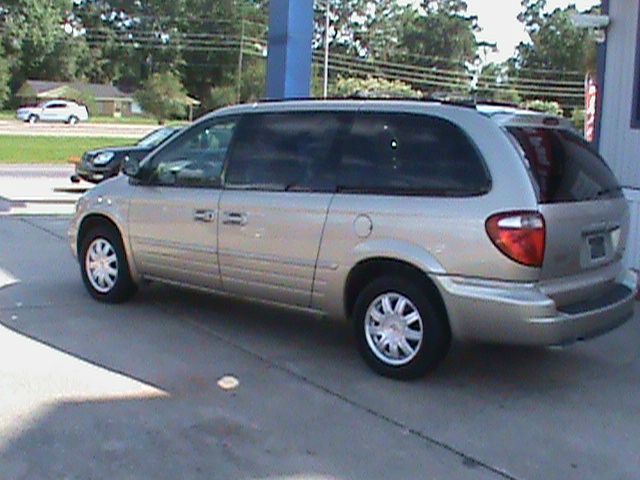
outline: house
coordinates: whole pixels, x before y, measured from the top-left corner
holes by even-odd
[[[640,0],[603,0],[603,13],[609,16],[609,25],[606,32],[606,39],[600,51],[599,80],[600,96],[596,131],[597,135],[596,141],[600,152],[610,165],[623,187],[631,208],[631,225],[626,258],[627,264],[633,268],[640,270]]]
[[[16,94],[22,104],[32,104],[51,99],[63,98],[79,92],[90,97],[94,100],[97,111],[91,111],[90,115],[121,116],[130,116],[135,113],[139,113],[139,109],[132,95],[125,93],[115,86],[98,84],[74,82],[61,82],[34,80],[27,80],[21,87]]]

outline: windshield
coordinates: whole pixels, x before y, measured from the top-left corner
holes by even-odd
[[[138,146],[146,148],[153,148],[157,146],[163,142],[178,130],[174,128],[162,128],[152,132],[146,136],[141,139],[137,144]]]
[[[603,198],[614,198],[622,196],[621,189],[614,175],[601,157],[582,137],[568,130],[538,127],[507,127],[508,132],[515,138],[522,149],[530,170],[538,188],[541,203],[579,202]]]

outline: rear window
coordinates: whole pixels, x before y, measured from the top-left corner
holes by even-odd
[[[491,182],[483,161],[475,147],[460,129],[448,121],[427,115],[382,113],[362,113],[357,116],[346,142],[342,149],[342,158],[338,176],[339,190],[348,193],[359,193],[442,196],[463,196],[478,195],[489,191]]]
[[[622,191],[614,175],[604,161],[586,141],[578,135],[568,130],[533,127],[507,127],[508,132],[513,136],[521,148],[539,192],[539,199],[541,203],[578,202],[606,198],[622,197]]]

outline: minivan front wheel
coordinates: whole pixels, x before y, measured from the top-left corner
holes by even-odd
[[[364,359],[373,370],[385,376],[401,379],[408,379],[421,377],[436,366],[446,355],[450,342],[450,335],[446,320],[431,298],[431,292],[410,280],[403,277],[388,276],[377,279],[364,288],[358,297],[353,312],[356,335],[360,351]]]
[[[119,303],[127,300],[136,292],[136,287],[131,277],[125,252],[119,234],[113,231],[113,229],[105,226],[101,226],[91,230],[82,241],[80,255],[80,264],[83,281],[90,294],[97,300],[110,303]]]

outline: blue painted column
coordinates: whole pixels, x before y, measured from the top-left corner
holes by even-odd
[[[310,93],[312,65],[313,0],[270,0],[270,7],[267,70],[267,98],[274,99],[308,97]]]

